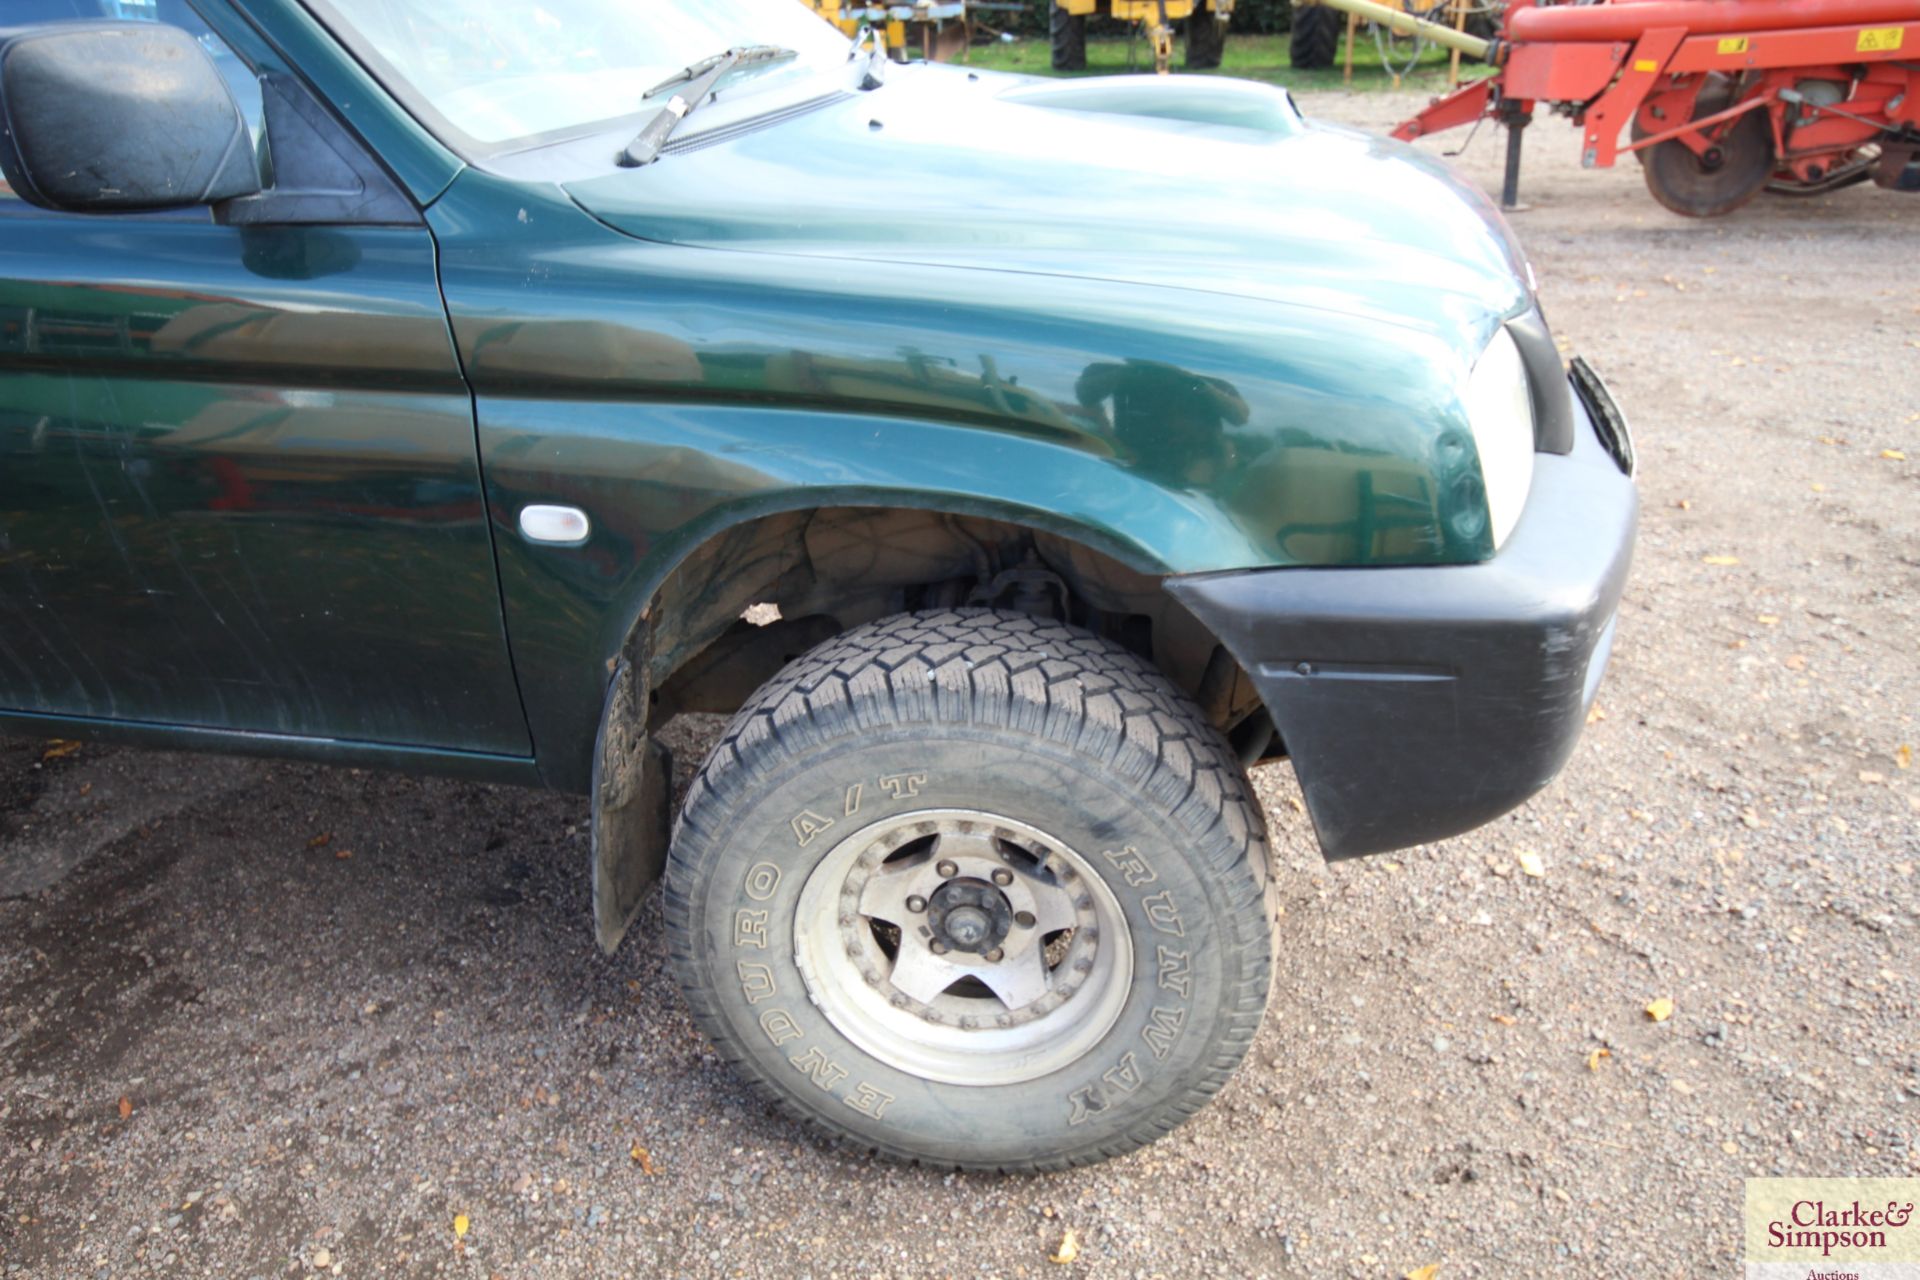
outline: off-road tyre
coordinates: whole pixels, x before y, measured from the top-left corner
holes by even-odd
[[[1055,4],[1050,10],[1051,38],[1051,66],[1056,71],[1080,71],[1086,68],[1086,41],[1087,19],[1085,15],[1074,15]]]
[[[743,705],[695,778],[677,822],[664,888],[671,961],[696,1021],[725,1060],[778,1109],[860,1149],[931,1166],[1010,1171],[1056,1170],[1116,1156],[1161,1137],[1200,1109],[1230,1077],[1257,1034],[1270,988],[1275,928],[1264,821],[1233,752],[1186,697],[1145,660],[1083,630],[1021,614],[968,609],[899,615],[854,628],[794,661]],[[1021,1010],[980,998],[969,976],[912,1014],[949,1043],[972,1045],[969,1035],[1047,1034],[1034,1054],[1078,1054],[1024,1079],[1000,1057],[941,1081],[869,1051],[818,1003],[822,976],[839,954],[813,926],[824,899],[851,955],[885,932],[857,913],[868,904],[834,868],[877,858],[868,833],[895,832],[878,849],[955,814],[990,813],[998,831],[1026,824],[1055,842],[1082,874],[1062,875],[1060,857],[1035,868],[1084,911],[1098,898],[1106,923],[1053,933],[1049,946],[1088,947],[1108,968],[1107,988],[1087,984],[1034,1018],[1113,1008],[1110,1022],[1084,1021],[1072,1041],[1050,1037],[1051,1022],[1003,1026],[1055,999],[1068,963],[1051,972],[1048,995]],[[997,1013],[969,1032],[934,1007],[941,1002]],[[863,872],[866,884],[903,866],[922,876],[928,863],[899,853]],[[828,1009],[874,998],[852,981],[829,992]],[[904,996],[879,982],[889,1019]]]
[[[1303,70],[1332,68],[1335,64],[1346,19],[1340,12],[1322,4],[1296,5],[1292,9],[1290,40],[1290,63],[1293,68]]]
[[[1219,20],[1211,10],[1197,5],[1186,23],[1185,40],[1185,69],[1191,71],[1217,69],[1222,65],[1227,35],[1227,24]]]

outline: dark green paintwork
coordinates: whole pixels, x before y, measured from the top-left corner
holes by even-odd
[[[0,667],[8,709],[491,751],[526,751],[527,741],[508,667],[473,449],[470,400],[459,375],[434,281],[432,245],[425,228],[224,228],[202,221],[75,218],[15,206],[0,218],[0,580]]]
[[[13,557],[39,576],[5,600],[41,609],[34,673],[73,668],[59,691],[0,675],[0,706],[536,757],[549,783],[583,787],[610,667],[655,587],[696,545],[740,520],[819,505],[903,505],[992,514],[1082,540],[1153,574],[1283,565],[1461,563],[1489,555],[1477,463],[1458,400],[1470,363],[1495,325],[1530,304],[1517,249],[1483,199],[1407,148],[1304,124],[1274,90],[1212,82],[1075,89],[919,67],[766,129],[620,171],[600,139],[466,168],[378,91],[292,0],[247,0],[263,58],[295,60],[425,205],[426,228],[239,231],[190,220],[105,221],[0,209],[14,252],[0,246],[0,308],[47,299],[98,322],[113,351],[0,353],[0,429],[28,459],[0,470],[0,507]],[[593,518],[593,537],[577,549],[526,544],[514,520],[530,501],[575,503]],[[230,458],[274,472],[266,514],[223,505],[220,470]],[[134,313],[197,336],[161,349],[114,329]],[[81,672],[44,620],[54,614],[83,635],[98,677]],[[23,443],[43,416],[57,423],[58,451]],[[770,86],[781,104],[841,86]],[[175,605],[142,596],[165,573]],[[154,281],[123,297],[111,279]],[[72,562],[56,587],[47,559]]]

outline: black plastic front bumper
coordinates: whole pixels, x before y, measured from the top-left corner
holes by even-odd
[[[1575,432],[1570,454],[1537,453],[1529,501],[1504,547],[1488,562],[1455,566],[1269,570],[1175,578],[1167,586],[1228,648],[1256,682],[1294,765],[1326,857],[1343,858],[1387,851],[1463,833],[1520,805],[1553,778],[1572,751],[1611,649],[1616,608],[1628,572],[1638,508],[1624,423],[1598,379],[1579,366],[1574,375]]]

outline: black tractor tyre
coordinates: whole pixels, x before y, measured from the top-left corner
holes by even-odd
[[[1086,41],[1087,19],[1085,15],[1074,15],[1056,4],[1051,7],[1051,50],[1052,68],[1056,71],[1080,71],[1086,68]]]
[[[1222,64],[1226,42],[1227,24],[1217,18],[1211,10],[1196,6],[1195,10],[1187,20],[1185,66],[1188,71],[1218,69]]]
[[[1198,1110],[1230,1077],[1257,1033],[1270,989],[1275,923],[1263,818],[1231,749],[1187,697],[1146,661],[1087,631],[1022,614],[967,609],[898,615],[854,628],[795,660],[740,709],[692,783],[677,825],[664,887],[671,961],[697,1022],[731,1066],[778,1109],[860,1149],[932,1166],[1009,1171],[1057,1170],[1116,1156],[1159,1138]],[[996,994],[1016,979],[990,962],[1012,963],[1023,919],[1034,937],[1022,945],[1045,979],[1024,1004]]]
[[[1290,42],[1290,62],[1294,69],[1327,69],[1335,65],[1345,21],[1344,14],[1322,4],[1304,5],[1295,4],[1292,11]]]

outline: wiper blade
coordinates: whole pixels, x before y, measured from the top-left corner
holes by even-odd
[[[787,60],[799,56],[795,50],[773,45],[753,45],[733,48],[697,61],[647,90],[642,98],[651,98],[678,86],[686,86],[653,115],[616,159],[624,167],[639,167],[654,162],[681,121],[709,98],[717,84],[729,74],[744,66]]]
[[[859,88],[865,92],[880,87],[883,82],[883,71],[888,61],[884,34],[881,29],[863,23],[856,34],[849,55],[850,62],[860,57],[864,48],[865,61],[862,67]]]

